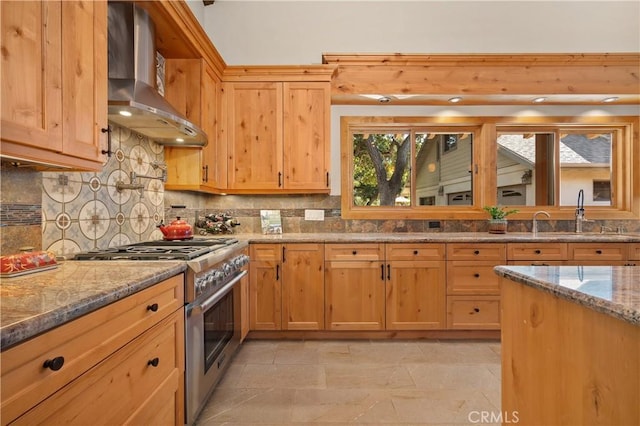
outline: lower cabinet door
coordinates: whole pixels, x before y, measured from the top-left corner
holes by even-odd
[[[380,262],[356,261],[337,261],[333,262],[325,262],[325,318],[327,330],[384,330],[385,324],[385,276],[384,265]]]
[[[184,313],[182,308],[126,345],[17,419],[14,424],[34,425],[39,424],[97,425],[118,424],[125,424],[131,421],[138,424],[175,425],[184,423],[183,399],[184,351]]]

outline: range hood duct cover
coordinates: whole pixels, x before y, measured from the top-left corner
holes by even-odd
[[[207,145],[207,136],[203,131],[180,114],[155,90],[156,71],[155,27],[147,12],[132,3],[108,2],[108,116],[110,121],[146,136],[158,143],[165,145],[200,147]],[[128,112],[131,116],[122,116],[122,111]]]

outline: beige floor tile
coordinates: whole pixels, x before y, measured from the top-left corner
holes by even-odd
[[[415,384],[408,370],[403,365],[383,364],[377,364],[373,363],[365,364],[341,364],[328,365],[325,367],[327,388],[368,389],[386,389],[409,388],[415,388]]]
[[[500,344],[495,342],[405,341],[267,341],[251,340],[244,343],[196,423],[197,426],[236,425],[314,425],[327,424],[334,426],[351,424],[368,425],[469,425],[481,415],[500,414]]]

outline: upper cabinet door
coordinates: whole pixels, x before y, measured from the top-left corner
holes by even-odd
[[[283,125],[282,114],[282,83],[227,83],[225,94],[227,98],[228,141],[229,155],[228,186],[232,189],[249,189],[253,190],[278,189],[283,188],[282,146],[282,129]]]
[[[86,0],[84,1],[62,1],[62,63],[63,89],[62,93],[63,129],[63,153],[73,156],[100,161],[102,156],[101,152],[106,146],[106,138],[101,129],[107,127],[107,1]]]
[[[1,24],[2,76],[1,80],[2,100],[1,104],[2,118],[1,136],[3,141],[16,142],[54,151],[62,151],[62,111],[60,101],[62,94],[61,65],[61,2],[19,1],[4,1],[0,3],[1,11]]]
[[[329,167],[330,101],[330,83],[312,82],[303,82],[299,83],[287,82],[284,86],[284,160],[285,174],[284,185],[285,189],[299,190],[324,189],[329,189]]]
[[[100,130],[107,127],[107,1],[5,1],[1,3],[2,71],[2,155],[80,170],[99,170],[107,159],[101,152],[106,146],[107,135]]]

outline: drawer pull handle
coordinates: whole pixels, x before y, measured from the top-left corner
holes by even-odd
[[[57,371],[61,369],[64,364],[64,357],[60,356],[52,359],[49,359],[44,362],[43,367],[49,369],[53,371]]]
[[[381,280],[384,281],[384,264],[381,264]]]
[[[480,274],[478,273],[474,273],[474,275],[472,275],[476,278],[479,278],[480,276]]]
[[[474,253],[474,255],[479,255],[480,253],[480,251],[479,250],[475,250]]]
[[[601,253],[602,255],[602,250],[596,250],[596,252],[595,250],[596,254],[600,255]]]
[[[160,358],[156,357],[150,360],[149,360],[147,365],[150,366],[157,367],[159,364],[159,359]]]
[[[414,250],[413,254],[416,255],[420,254],[419,253],[419,251],[418,250]]]
[[[147,309],[148,311],[157,312],[159,308],[159,305],[157,303],[153,303],[153,304],[147,306]]]
[[[535,254],[541,254],[541,250],[537,249],[536,251],[535,249]]]
[[[357,255],[357,251],[355,250],[353,250],[352,253],[353,255]]]

